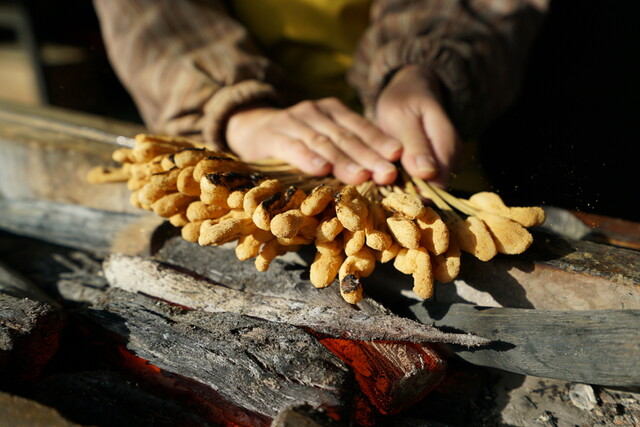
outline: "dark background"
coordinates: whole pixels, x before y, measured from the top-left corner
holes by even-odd
[[[638,174],[640,131],[640,3],[632,1],[559,1],[552,2],[550,13],[531,53],[522,90],[516,104],[481,137],[479,158],[490,181],[508,201],[541,203],[640,221],[638,209],[640,194]]]
[[[479,138],[478,159],[493,191],[498,191],[510,205],[532,205],[545,204],[639,221],[638,158],[640,99],[640,7],[636,1],[561,1],[552,2],[550,13],[531,53],[522,90],[514,105]],[[46,101],[53,105],[140,123],[140,118],[130,98],[118,81],[107,60],[100,35],[98,22],[89,0],[68,0],[61,2],[31,0],[7,2],[19,5],[29,16],[36,45],[54,43],[77,46],[85,52],[86,59],[81,64],[63,65],[41,64]],[[0,37],[6,39],[13,37],[10,30],[2,29]]]

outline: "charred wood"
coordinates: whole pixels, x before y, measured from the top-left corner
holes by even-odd
[[[415,344],[403,342],[343,340],[322,339],[322,343],[348,363],[354,372],[362,390],[377,410],[386,413],[398,413],[426,396],[444,375],[447,363],[427,344]],[[199,248],[195,257],[194,244],[185,241],[179,237],[167,238],[166,244],[155,254],[156,258],[199,274],[227,287],[255,294],[305,301],[315,306],[346,307],[352,309],[341,296],[337,286],[317,290],[308,281],[308,263],[314,256],[303,251],[293,256],[276,259],[266,272],[260,272],[236,258],[232,248]],[[366,296],[358,305],[358,309],[372,315],[388,315],[389,311],[376,301]],[[334,342],[345,343],[340,350]],[[375,367],[375,375],[365,372]],[[357,353],[359,360],[352,358]]]
[[[349,425],[341,421],[330,418],[323,410],[307,405],[293,405],[290,407],[283,409],[273,421],[270,427],[345,427]]]
[[[64,318],[61,313],[48,304],[25,298],[18,298],[0,292],[0,379],[8,383],[32,380],[38,377],[58,348],[61,331],[64,325]]]
[[[322,407],[337,414],[349,407],[351,376],[346,366],[329,352],[310,335],[295,327],[258,320],[231,313],[208,313],[185,309],[116,289],[112,289],[107,292],[104,302],[87,310],[87,315],[114,335],[117,343],[133,356],[155,367],[153,377],[147,375],[147,379],[160,383],[169,383],[204,399],[203,405],[209,408],[210,416],[217,416],[219,422],[232,422],[244,425],[265,425],[284,408],[294,403],[308,403],[316,407]],[[215,404],[220,400],[230,403],[219,408]]]

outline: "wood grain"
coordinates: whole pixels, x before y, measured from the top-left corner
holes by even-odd
[[[125,351],[122,355],[134,373],[144,374],[147,381],[177,392],[187,393],[196,405],[209,410],[208,417],[222,424],[235,424],[265,426],[284,408],[297,402],[340,412],[349,408],[350,373],[347,367],[306,332],[292,326],[272,323],[232,313],[206,313],[201,311],[187,310],[143,296],[111,288],[101,303],[88,309],[86,315],[110,332]],[[147,366],[146,375],[141,368]]]
[[[297,300],[238,291],[183,273],[168,266],[146,258],[113,254],[106,259],[104,269],[105,275],[111,286],[131,292],[144,294],[182,306],[211,313],[233,313],[311,329],[317,333],[339,338],[363,340],[376,340],[422,342],[445,342],[476,346],[487,344],[488,341],[465,334],[449,334],[419,323],[392,315],[374,314],[348,307],[337,307],[312,304],[304,300]]]
[[[640,386],[640,310],[609,310],[563,311],[480,307],[464,304],[416,304],[410,308],[419,320],[450,330],[465,330],[496,341],[495,343],[484,348],[472,349],[456,348],[456,354],[471,363],[503,369],[523,374],[599,385],[622,386]]]

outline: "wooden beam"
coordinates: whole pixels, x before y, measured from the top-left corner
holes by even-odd
[[[17,272],[0,261],[0,379],[9,383],[30,380],[38,377],[57,350],[60,340],[60,335],[65,323],[65,319],[59,308],[60,306],[35,285]]]

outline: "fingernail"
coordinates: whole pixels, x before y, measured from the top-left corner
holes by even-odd
[[[388,162],[383,161],[379,161],[381,162],[376,163],[373,169],[374,173],[377,175],[388,175],[394,172],[395,172],[396,169],[394,165]]]
[[[433,157],[423,154],[416,156],[415,163],[417,168],[419,172],[424,173],[430,173],[435,172],[435,169]]]
[[[346,170],[352,175],[356,175],[362,172],[364,169],[363,167],[359,165],[354,163],[351,163],[347,165]]]
[[[390,157],[397,153],[402,147],[401,143],[398,141],[394,139],[389,139],[382,147],[382,151],[386,156]]]

